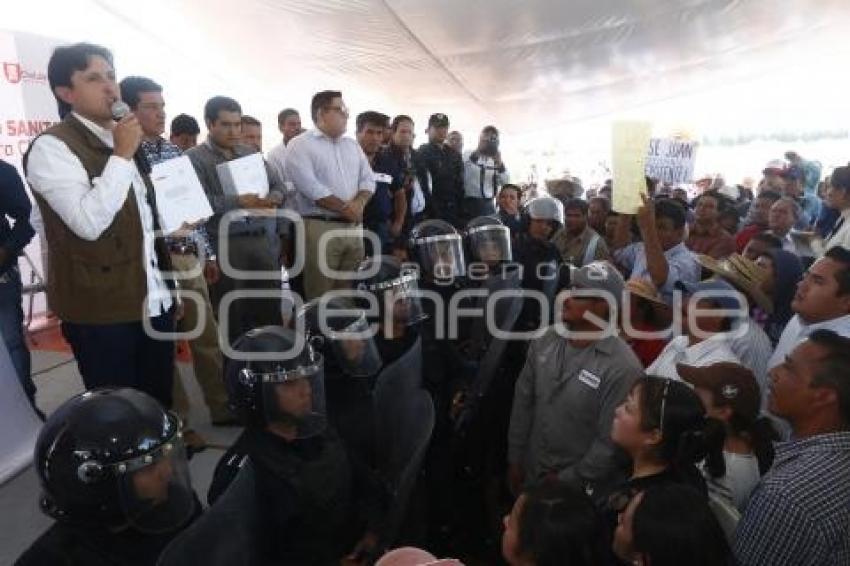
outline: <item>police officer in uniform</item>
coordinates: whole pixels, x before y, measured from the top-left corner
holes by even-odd
[[[457,228],[462,228],[462,206],[464,195],[464,167],[461,155],[445,143],[449,125],[449,119],[444,113],[433,114],[429,119],[427,133],[430,140],[418,149],[419,157],[423,162],[427,177],[431,180],[427,185],[430,190],[425,193],[429,195],[429,218],[445,220]]]
[[[337,564],[352,537],[348,531],[350,474],[348,461],[343,447],[332,428],[328,426],[325,408],[323,357],[303,337],[284,327],[268,326],[249,331],[237,340],[237,351],[251,354],[248,361],[233,361],[227,365],[225,380],[231,405],[247,428],[222,458],[216,468],[209,494],[211,504],[220,496],[238,472],[246,458],[250,459],[255,473],[260,520],[263,530],[259,535],[261,556],[271,564]]]
[[[65,565],[70,566],[153,566],[168,543],[201,514],[201,506],[191,486],[179,417],[164,410],[156,400],[137,389],[120,389],[96,389],[78,395],[67,401],[52,414],[43,427],[36,442],[34,461],[43,490],[41,509],[57,521],[15,562],[17,566]]]

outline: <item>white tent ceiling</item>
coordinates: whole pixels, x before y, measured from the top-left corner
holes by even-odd
[[[199,115],[204,100],[212,94],[229,94],[239,99],[245,109],[270,125],[280,107],[293,106],[306,112],[310,95],[320,88],[341,88],[353,112],[369,109],[412,114],[422,127],[428,114],[438,111],[448,112],[455,126],[472,135],[485,123],[496,124],[518,143],[560,143],[559,138],[590,137],[615,117],[635,117],[653,120],[662,129],[684,128],[700,135],[779,129],[823,129],[847,126],[846,93],[850,91],[850,73],[845,72],[850,49],[850,0],[297,0],[148,0],[144,2],[85,0],[58,2],[6,0],[2,25],[8,29],[103,43],[114,49],[119,75],[146,74],[164,84],[170,111]],[[267,133],[266,145],[275,143]]]

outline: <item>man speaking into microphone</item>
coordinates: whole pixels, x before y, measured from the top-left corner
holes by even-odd
[[[48,304],[61,320],[61,331],[73,350],[86,389],[110,385],[136,388],[155,396],[167,409],[171,404],[174,347],[173,340],[156,340],[146,332],[144,318],[159,332],[173,332],[173,301],[161,271],[170,270],[168,254],[154,234],[158,227],[156,205],[143,154],[137,154],[144,133],[135,116],[117,103],[120,98],[110,51],[100,46],[82,43],[56,48],[48,64],[48,80],[58,104],[61,121],[34,140],[24,160],[26,174],[43,217],[48,245]]]

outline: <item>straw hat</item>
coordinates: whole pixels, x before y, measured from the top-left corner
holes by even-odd
[[[654,304],[654,306],[665,307],[670,307],[662,299],[655,285],[650,280],[639,278],[627,280],[623,289],[627,292],[642,298]]]
[[[718,260],[704,254],[697,254],[697,260],[701,266],[727,281],[749,296],[763,310],[768,313],[773,312],[773,303],[769,296],[763,291],[762,285],[767,277],[766,270],[754,262],[736,253],[722,260]]]

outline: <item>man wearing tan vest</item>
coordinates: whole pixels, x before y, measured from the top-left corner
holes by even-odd
[[[169,258],[155,232],[158,226],[156,204],[148,176],[140,172],[133,159],[144,134],[133,113],[115,123],[110,106],[120,98],[110,51],[88,43],[56,48],[48,64],[48,78],[63,120],[35,140],[25,157],[25,171],[44,220],[48,247],[48,302],[62,322],[62,333],[71,346],[87,389],[103,386],[135,387],[154,396],[166,407],[170,407],[174,357],[174,341],[155,339],[150,331],[174,332],[173,301],[161,272],[170,270]]]

